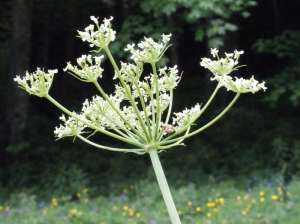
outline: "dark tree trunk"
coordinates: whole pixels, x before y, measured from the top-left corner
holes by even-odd
[[[29,53],[30,31],[30,25],[28,4],[28,0],[14,0],[13,3],[12,40],[13,41],[12,50],[11,63],[10,80],[12,81],[15,76],[24,76],[25,73],[29,66]],[[18,88],[16,84],[12,84],[13,91],[12,92],[13,95],[11,100],[11,104],[8,108],[7,118],[8,117],[10,131],[9,136],[9,144],[19,143],[24,140],[24,130],[26,127],[27,114],[28,102],[28,93],[23,90]]]

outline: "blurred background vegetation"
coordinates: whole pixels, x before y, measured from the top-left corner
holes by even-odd
[[[82,30],[89,24],[91,14],[100,19],[114,17],[113,26],[117,33],[117,40],[111,44],[111,49],[117,60],[128,60],[128,54],[123,51],[125,44],[140,41],[144,36],[157,38],[163,33],[172,33],[172,45],[167,51],[165,61],[170,66],[176,64],[183,73],[181,82],[175,93],[174,111],[177,112],[198,102],[206,102],[216,84],[210,82],[210,74],[200,67],[199,63],[202,57],[209,57],[210,47],[220,48],[220,52],[231,52],[235,49],[246,51],[239,62],[248,66],[239,69],[234,75],[248,78],[254,75],[256,79],[266,81],[268,89],[266,93],[248,94],[242,95],[238,102],[228,114],[210,128],[185,142],[186,146],[172,149],[160,154],[168,178],[173,185],[178,186],[190,182],[200,184],[208,180],[217,182],[230,178],[249,180],[253,176],[273,176],[279,174],[283,181],[287,182],[300,174],[300,133],[299,129],[300,69],[300,21],[299,14],[300,2],[296,0],[152,0],[67,0],[63,1],[49,0],[3,0],[0,4],[0,88],[1,92],[0,129],[0,186],[7,195],[15,191],[30,189],[36,194],[55,195],[74,194],[87,185],[91,194],[105,194],[124,182],[150,178],[154,179],[148,156],[116,153],[96,149],[77,140],[69,139],[55,141],[53,132],[55,126],[59,125],[60,111],[44,99],[29,96],[23,91],[17,88],[12,79],[17,75],[24,75],[26,70],[33,72],[38,67],[48,69],[60,69],[54,81],[50,94],[64,105],[72,110],[79,110],[84,100],[96,94],[89,84],[83,84],[62,71],[68,61],[73,61],[90,50],[87,44],[76,38],[77,30]],[[221,111],[232,98],[234,94],[223,90],[219,94],[210,108],[199,120],[198,125],[205,124]],[[98,81],[107,92],[112,91],[114,84],[112,80],[113,72],[108,62],[104,62],[104,77]],[[100,134],[97,140],[105,145],[123,147],[121,143]]]

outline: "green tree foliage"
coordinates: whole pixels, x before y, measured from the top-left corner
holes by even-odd
[[[238,29],[238,25],[231,21],[234,15],[238,15],[245,18],[251,15],[247,9],[256,5],[256,1],[250,0],[221,0],[215,0],[211,1],[205,0],[153,0],[152,1],[145,0],[141,1],[130,1],[123,7],[128,10],[128,14],[125,17],[120,34],[122,43],[125,43],[141,35],[157,37],[162,33],[171,33],[176,36],[184,33],[191,32],[196,41],[202,41],[207,38],[208,46],[213,47],[218,47],[224,44],[223,38],[226,33],[235,31]],[[130,9],[135,8],[135,13],[131,13]]]
[[[279,102],[280,98],[284,98],[284,100],[288,100],[293,106],[299,106],[300,101],[300,46],[299,42],[300,36],[300,30],[287,30],[278,35],[271,39],[259,39],[253,46],[256,51],[260,53],[270,54],[274,55],[281,60],[280,60],[284,66],[280,68],[276,66],[271,69],[275,75],[269,78],[268,82],[271,88],[268,92],[268,96],[266,97],[266,101],[270,102],[272,107],[275,107]]]
[[[272,58],[272,62],[267,64],[268,71],[271,75],[267,80],[269,87],[265,101],[268,102],[273,111],[272,118],[277,121],[270,131],[272,133],[272,150],[276,156],[273,158],[273,162],[280,167],[283,181],[286,182],[290,180],[295,175],[299,175],[300,167],[299,169],[300,155],[299,138],[300,134],[298,129],[299,119],[300,89],[300,46],[299,42],[300,36],[300,30],[285,30],[280,34],[268,39],[258,39],[253,46],[254,49],[265,57]]]

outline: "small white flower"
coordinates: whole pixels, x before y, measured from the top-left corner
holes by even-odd
[[[215,48],[211,48],[211,53],[215,59],[215,57],[218,57],[218,50]]]
[[[226,53],[225,51],[226,58],[231,58],[235,55],[232,53]],[[224,58],[224,60],[225,60],[225,59]]]
[[[94,26],[95,25],[91,24],[89,26],[85,28],[85,31],[89,32],[90,30],[92,32],[94,30]]]
[[[94,57],[95,61],[96,64],[99,65],[100,65],[102,60],[104,57],[103,55],[99,56],[96,56]]]
[[[104,27],[107,28],[109,27],[111,23],[110,23],[113,19],[112,15],[109,19],[106,19],[106,17],[103,21],[104,23]]]
[[[90,16],[90,19],[96,24],[98,24],[98,18],[97,18],[94,16]]]
[[[234,57],[237,61],[239,59],[240,55],[244,53],[244,51],[243,50],[239,51],[235,50],[234,53]]]
[[[166,43],[170,41],[170,36],[171,38],[172,34],[167,35],[163,34],[162,36],[162,40],[165,44]]]
[[[135,49],[134,48],[135,44],[127,44],[127,47],[123,50],[127,51],[131,51]]]
[[[67,65],[63,70],[63,71],[72,70],[75,68],[70,64],[72,63],[68,62]]]

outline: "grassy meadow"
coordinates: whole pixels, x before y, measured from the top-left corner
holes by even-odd
[[[9,199],[0,201],[0,223],[17,224],[117,224],[121,223],[136,224],[169,224],[170,222],[162,196],[156,183],[148,181],[141,181],[141,182],[129,184],[119,192],[105,197],[101,196],[93,198],[89,196],[89,188],[84,188],[75,195],[67,195],[60,197],[53,196],[49,200],[38,199],[38,197],[21,192],[11,195]],[[180,216],[183,224],[234,224],[251,223],[260,224],[264,223],[275,224],[300,224],[300,180],[294,180],[284,187],[282,187],[280,181],[262,181],[254,186],[245,188],[238,187],[237,181],[228,180],[221,183],[215,184],[209,183],[199,186],[192,183],[176,188],[171,189]]]

